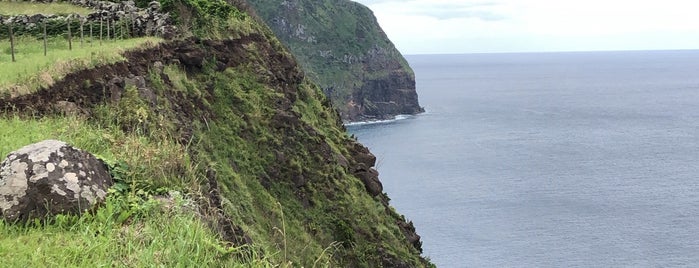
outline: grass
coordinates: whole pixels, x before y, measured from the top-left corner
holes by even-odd
[[[143,199],[136,203],[130,202],[128,196],[110,195],[106,203],[93,214],[86,214],[82,216],[58,216],[51,223],[29,223],[25,225],[14,225],[0,221],[0,256],[3,260],[3,267],[241,267],[244,262],[249,267],[271,267],[268,261],[248,247],[229,247],[216,236],[199,217],[185,209],[188,200],[181,198],[175,198],[176,207],[167,207],[154,199]],[[246,258],[242,253],[252,251]]]
[[[35,14],[54,15],[63,15],[72,14],[87,15],[95,11],[86,8],[66,3],[40,3],[21,1],[19,2],[2,0],[0,3],[0,15],[18,15],[22,14],[31,15]]]
[[[175,194],[174,206],[165,206],[150,197],[158,188],[172,192],[174,188],[196,196],[198,184],[196,176],[189,172],[177,172],[171,171],[194,165],[188,162],[183,146],[175,143],[166,138],[158,138],[162,133],[146,136],[121,131],[116,125],[94,123],[80,116],[50,117],[35,119],[4,115],[0,117],[0,152],[2,156],[25,145],[46,139],[59,139],[96,155],[109,163],[120,163],[120,172],[126,178],[120,178],[127,186],[126,190],[111,189],[106,203],[93,214],[78,216],[58,216],[50,222],[33,222],[23,225],[10,224],[0,220],[0,258],[4,260],[1,267],[102,267],[277,267],[272,265],[269,256],[252,247],[229,247],[207,225],[207,216],[198,213],[193,200]]]
[[[98,124],[89,123],[87,118],[78,116],[54,117],[46,117],[39,119],[27,119],[14,116],[0,117],[0,147],[0,156],[5,156],[10,152],[26,145],[48,139],[54,139],[61,140],[98,156],[109,163],[121,163],[129,168],[127,173],[129,182],[134,182],[145,188],[153,189],[162,188],[183,189],[194,183],[181,177],[189,169],[185,168],[188,162],[184,147],[171,140],[157,137],[148,137],[124,132],[115,125]]]
[[[85,69],[104,64],[112,63],[124,60],[122,53],[127,50],[139,47],[151,46],[162,40],[154,37],[148,37],[119,40],[103,41],[101,45],[95,38],[91,44],[88,37],[81,45],[78,37],[73,39],[73,49],[69,50],[67,41],[63,38],[54,37],[49,39],[47,43],[48,51],[47,56],[44,56],[43,40],[38,40],[31,37],[22,37],[15,40],[15,54],[16,62],[11,62],[10,45],[8,40],[1,40],[0,53],[0,95],[5,94],[16,96],[31,93],[42,87],[47,87],[68,74],[77,70]]]
[[[362,182],[350,174],[348,168],[332,163],[334,158],[349,158],[352,147],[331,107],[325,106],[320,89],[307,81],[283,86],[277,84],[289,68],[275,60],[289,55],[278,51],[282,46],[249,17],[240,18],[233,16],[229,25],[209,31],[196,29],[195,34],[214,37],[230,32],[247,33],[262,33],[263,41],[252,40],[238,56],[241,64],[223,71],[215,69],[215,61],[205,63],[202,72],[187,73],[179,66],[167,66],[162,74],[155,70],[144,73],[157,97],[155,104],[144,100],[135,88],[127,87],[118,103],[106,102],[89,109],[89,116],[58,116],[0,115],[0,156],[31,143],[47,139],[60,139],[96,155],[114,167],[112,172],[118,179],[105,204],[93,214],[78,217],[60,216],[48,223],[32,223],[22,226],[0,222],[0,258],[4,267],[287,267],[380,267],[384,257],[391,257],[419,268],[418,253],[404,242],[405,238],[396,225],[397,217],[377,199],[368,195]],[[205,227],[211,224],[204,212],[167,209],[153,201],[150,195],[179,191],[198,203],[208,190],[206,171],[210,168],[215,170],[224,216],[251,238],[255,246],[244,248],[230,247],[222,243],[216,230],[222,226]],[[30,77],[38,77],[41,72],[36,69],[55,66],[43,57],[41,42],[22,38],[18,44],[34,43],[36,48],[23,51]],[[19,66],[9,63],[7,52],[1,49],[0,79],[12,80],[15,85],[24,84],[26,79],[17,79],[25,73],[4,76]],[[185,145],[176,141],[187,135],[192,138]],[[96,56],[90,52],[80,59],[88,61]],[[106,43],[99,52],[112,51]],[[294,113],[287,111],[287,100],[292,107]],[[34,83],[27,91],[34,90],[40,83]],[[48,69],[47,76],[60,72]],[[202,27],[216,24],[193,23]],[[288,98],[286,93],[295,94],[296,98]]]

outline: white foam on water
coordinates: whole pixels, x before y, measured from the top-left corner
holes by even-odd
[[[365,121],[349,122],[343,123],[344,126],[359,126],[363,125],[382,124],[389,123],[412,118],[416,115],[412,115],[402,114],[400,115],[396,115],[393,119],[381,120],[369,120]]]

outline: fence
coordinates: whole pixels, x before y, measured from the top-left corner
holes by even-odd
[[[46,56],[48,52],[47,39],[54,36],[64,36],[69,50],[73,50],[73,43],[74,33],[79,33],[79,40],[81,48],[86,43],[92,46],[97,34],[99,38],[99,46],[104,41],[108,41],[120,39],[125,39],[142,36],[136,27],[136,21],[126,18],[119,20],[115,20],[111,18],[100,18],[99,21],[90,21],[83,17],[69,17],[64,19],[55,19],[45,18],[28,28],[25,24],[19,24],[9,21],[0,31],[0,38],[4,39],[7,38],[10,44],[10,54],[12,54],[12,61],[15,62],[16,46],[22,44],[16,44],[16,36],[28,36],[43,40],[44,54]],[[100,29],[96,35],[95,32],[96,28]],[[87,33],[84,31],[88,29]]]
[[[49,15],[20,15],[9,17],[0,16],[0,43],[9,40],[13,63],[15,60],[16,46],[21,46],[17,40],[17,36],[26,36],[43,39],[44,47],[44,55],[48,54],[47,41],[48,37],[63,36],[66,40],[69,50],[73,50],[73,38],[79,33],[80,46],[84,46],[86,42],[93,46],[95,37],[99,36],[99,45],[106,41],[144,36],[158,36],[170,34],[175,29],[171,27],[169,14],[159,12],[160,7],[157,2],[153,2],[146,8],[138,8],[131,2],[112,3],[100,1],[85,0],[87,1],[72,1],[78,4],[86,5],[99,10],[86,16],[72,15],[65,16]]]

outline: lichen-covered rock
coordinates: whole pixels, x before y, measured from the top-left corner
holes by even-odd
[[[79,214],[92,208],[97,204],[104,200],[108,189],[113,182],[106,165],[92,155],[58,140],[47,140],[29,145],[11,153],[7,157],[0,165],[0,215],[9,222],[39,219],[58,214]]]

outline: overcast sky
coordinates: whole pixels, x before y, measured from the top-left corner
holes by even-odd
[[[354,0],[368,6],[373,10],[385,32],[403,54],[510,52],[569,51],[614,50],[695,49],[699,49],[699,1],[695,0]]]

